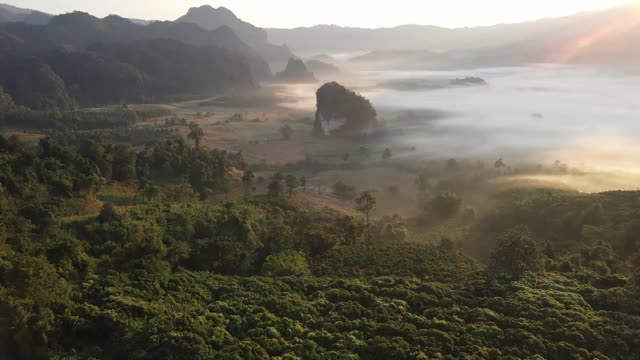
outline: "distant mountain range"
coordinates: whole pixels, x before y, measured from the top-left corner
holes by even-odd
[[[284,66],[293,55],[286,45],[277,46],[269,43],[266,31],[241,20],[231,11],[223,7],[216,8],[206,5],[204,6],[191,8],[185,15],[177,19],[174,23],[186,23],[198,25],[207,30],[213,31],[225,27],[231,28],[238,38],[252,49],[266,61],[277,66]],[[33,10],[20,8],[10,5],[0,4],[0,24],[15,22],[37,25],[46,25],[53,19],[53,15]],[[127,19],[137,25],[154,25],[156,21],[137,19]],[[110,16],[104,20],[114,17]],[[162,22],[166,24],[172,22]]]
[[[161,101],[177,97],[207,95],[241,87],[255,86],[258,80],[271,78],[272,73],[267,62],[251,47],[238,38],[230,27],[222,26],[214,30],[207,30],[197,25],[183,22],[153,22],[147,25],[139,25],[115,15],[100,19],[85,13],[76,12],[53,17],[46,24],[36,25],[23,22],[10,22],[0,25],[0,83],[18,104],[40,109],[56,107],[66,109],[76,105],[87,106],[130,102]]]
[[[610,64],[619,65],[640,64],[639,47],[632,44],[640,44],[640,6],[630,5],[602,11],[583,13],[566,17],[545,19],[531,22],[480,27],[451,29],[431,26],[408,25],[391,28],[369,29],[323,25],[306,28],[286,29],[266,29],[270,41],[277,44],[287,44],[292,51],[299,54],[376,52],[377,60],[397,60],[398,52],[410,52],[413,57],[428,58],[431,65],[435,54],[451,66],[498,65],[512,65],[536,62]]]
[[[29,24],[40,25],[48,23],[52,16],[48,14],[41,12],[33,10],[20,8],[10,5],[0,4],[0,23],[15,22],[23,22]]]
[[[278,70],[297,54],[367,53],[352,59],[352,63],[373,64],[389,67],[427,68],[523,65],[533,63],[572,63],[614,65],[640,70],[640,24],[640,6],[631,6],[523,23],[470,28],[449,29],[440,27],[411,25],[379,29],[348,28],[322,25],[309,28],[285,29],[261,29],[240,19],[228,9],[205,6],[192,8],[183,16],[174,21],[132,20],[113,15],[102,19],[80,12],[54,16],[33,10],[0,4],[0,84],[19,104],[39,108],[84,106],[136,101],[157,101],[174,97],[195,96],[255,85],[259,81],[274,78],[270,64]],[[330,66],[330,56],[315,57],[325,62],[309,62],[315,71],[335,74],[337,69]]]

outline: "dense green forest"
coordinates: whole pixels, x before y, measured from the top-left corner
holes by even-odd
[[[557,66],[536,66],[534,72],[501,66],[529,63],[550,51],[558,57],[564,48],[579,55],[609,38],[613,48],[631,49],[619,33],[635,33],[629,17],[568,21],[576,26],[569,36],[563,20],[545,20],[524,25],[507,39],[491,27],[480,27],[496,43],[488,49],[467,30],[435,47],[447,53],[427,53],[419,48],[449,29],[428,27],[428,36],[411,36],[419,50],[376,52],[362,56],[306,52],[307,62],[295,57],[286,45],[271,45],[269,37],[290,30],[263,30],[241,20],[226,8],[199,7],[175,21],[130,20],[113,14],[101,19],[81,11],[55,16],[0,4],[0,360],[161,359],[392,360],[463,359],[640,360],[640,190],[587,193],[571,190],[574,183],[599,182],[614,173],[568,165],[592,157],[618,163],[609,147],[624,144],[632,164],[634,137],[615,136],[616,127],[601,126],[606,113],[594,107],[565,108],[562,103],[603,97],[575,91],[585,83],[611,94],[623,95],[599,72],[584,72],[603,81],[583,83],[577,73],[565,78],[570,55]],[[628,96],[621,96],[608,113],[624,122],[637,114],[637,106],[624,109]],[[633,189],[639,177],[622,175],[597,189]],[[367,34],[366,29],[317,26],[311,31]],[[416,34],[420,26],[400,26],[375,32]],[[533,31],[548,35],[548,40],[517,40]],[[274,76],[270,67],[291,57],[284,71]],[[601,152],[563,151],[587,144]],[[304,40],[322,49],[321,37],[306,35]],[[312,94],[316,75],[328,82]],[[500,67],[490,71],[473,67],[488,63]],[[549,39],[573,40],[551,46]],[[574,157],[550,162],[548,156]],[[597,133],[582,132],[586,123]],[[480,93],[500,97],[496,103]],[[545,73],[554,81],[540,82]],[[397,46],[402,39],[387,38]]]
[[[13,138],[0,138],[0,349],[6,358],[103,359],[269,359],[509,359],[532,358],[565,359],[635,359],[640,350],[640,192],[616,192],[591,195],[551,190],[514,190],[494,194],[495,210],[474,218],[471,230],[472,246],[445,239],[433,244],[410,242],[406,236],[415,220],[385,217],[366,222],[360,217],[329,209],[315,210],[294,205],[286,188],[299,184],[289,176],[275,174],[265,195],[248,191],[244,199],[207,201],[236,187],[250,186],[254,179],[240,155],[192,146],[181,140],[166,140],[138,151],[126,144],[109,144],[99,137],[47,137],[33,147]],[[74,216],[83,203],[108,183],[134,183],[139,190],[139,206],[121,208],[107,202],[96,216]],[[158,173],[173,174],[198,196],[188,201],[176,201],[154,182]],[[437,201],[448,210],[452,194]],[[233,178],[232,171],[245,171],[242,179]],[[481,262],[462,254],[475,253]],[[192,139],[199,138],[194,126]]]

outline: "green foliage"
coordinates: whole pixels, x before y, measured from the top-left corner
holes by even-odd
[[[194,141],[196,150],[200,149],[200,142],[204,135],[204,133],[200,126],[196,123],[195,122],[191,122],[188,126],[189,129],[188,138]]]
[[[114,130],[134,132],[136,130],[129,128],[137,123],[148,119],[168,115],[168,110],[154,110],[136,111],[124,109],[120,109],[101,111],[81,111],[83,110],[65,112],[53,111],[30,111],[23,108],[15,108],[17,109],[0,117],[0,124],[3,126],[20,129],[49,130],[55,130],[63,132],[69,130],[84,131],[85,133],[96,132],[100,130],[104,132],[109,129]],[[58,136],[70,135],[62,133]]]
[[[370,213],[374,211],[376,207],[377,201],[374,191],[369,191],[363,192],[354,200],[357,206],[355,209],[364,214],[368,217]]]
[[[249,195],[253,190],[253,186],[256,180],[256,176],[255,175],[252,171],[248,170],[246,170],[243,175],[241,180],[245,190],[245,195]]]
[[[7,94],[1,86],[0,89],[0,114],[4,115],[5,114],[9,112],[13,112],[17,110],[17,107],[13,101],[13,100],[10,95]]]
[[[175,204],[159,201],[123,209],[107,203],[97,216],[70,220],[61,218],[77,198],[88,196],[104,182],[124,177],[137,182],[142,194],[153,185],[147,174],[162,170],[188,175],[186,180],[203,193],[223,191],[231,166],[242,167],[242,158],[219,151],[194,150],[182,141],[168,141],[138,152],[125,145],[109,145],[99,138],[90,138],[76,145],[65,145],[48,137],[32,148],[0,136],[0,354],[6,359],[229,359],[539,359],[634,359],[640,351],[640,257],[637,246],[638,192],[586,195],[567,193],[511,193],[498,195],[495,211],[476,219],[472,234],[479,246],[487,246],[485,236],[499,239],[489,270],[458,252],[459,247],[445,238],[437,245],[406,241],[408,225],[400,216],[363,220],[331,209],[306,209],[295,206],[284,196],[247,196],[240,201],[222,204]],[[375,195],[363,192],[357,206],[366,216],[375,209]],[[274,178],[282,195],[287,177],[277,173]],[[523,226],[531,236],[519,232],[495,233]],[[536,243],[547,244],[543,257]]]
[[[396,277],[412,277],[425,278],[444,283],[462,280],[467,277],[480,276],[480,267],[474,262],[454,252],[438,247],[428,245],[406,242],[399,243],[394,241],[387,240],[375,242],[373,245],[361,244],[339,247],[311,261],[311,269],[314,275],[322,277],[348,278],[381,277],[387,276]]]
[[[409,226],[406,220],[398,215],[386,216],[382,218],[373,225],[372,234],[373,241],[404,241],[409,234]]]
[[[353,187],[345,184],[341,181],[340,181],[333,185],[333,194],[342,199],[347,200],[353,200],[357,195],[356,189]]]
[[[9,55],[11,56],[4,56],[0,61],[0,82],[6,92],[10,94],[13,100],[18,104],[36,110],[49,110],[53,109],[70,110],[74,109],[76,105],[76,101],[70,94],[63,79],[57,74],[53,70],[49,65],[34,57],[18,56]]]
[[[172,37],[184,37],[186,32],[197,30],[197,27],[159,34],[153,33],[169,23],[157,24],[152,28],[140,27],[129,24],[98,24],[90,30],[82,29],[82,25],[106,20],[94,19],[83,19],[83,14],[76,13],[65,15],[48,26],[20,28],[4,28],[4,32],[22,44],[26,49],[4,57],[0,62],[0,83],[13,98],[16,103],[37,110],[72,110],[78,103],[84,107],[115,104],[155,102],[196,95],[205,95],[230,89],[234,87],[254,87],[254,76],[261,77],[263,71],[257,68],[266,64],[255,55],[243,54],[236,48],[229,50],[224,46],[214,47],[209,44],[189,44],[190,39],[183,42],[171,40]],[[109,31],[114,28],[120,29],[120,35],[135,36],[128,39],[104,38],[107,34],[97,35],[96,32]],[[204,42],[217,37],[202,29],[201,38]],[[79,42],[65,37],[79,37],[84,39]]]
[[[518,231],[512,231],[502,235],[498,240],[497,246],[493,253],[491,260],[491,270],[499,273],[503,273],[508,275],[515,279],[521,278],[525,272],[538,272],[542,270],[542,264],[541,255],[535,243],[529,236]]]
[[[112,169],[113,173],[113,178],[118,181],[126,181],[133,180],[136,176],[136,153],[129,145],[123,144],[119,144],[113,147],[112,158],[113,156],[113,165]]]
[[[273,196],[281,196],[284,192],[284,187],[283,182],[285,178],[283,174],[278,172],[271,179],[271,181],[268,186],[268,193]]]
[[[561,277],[531,277],[515,283],[466,279],[458,285],[414,278],[377,277],[368,279],[302,278],[243,278],[179,271],[168,279],[147,275],[134,276],[112,275],[96,279],[78,291],[79,304],[66,315],[68,335],[56,352],[59,356],[75,352],[79,357],[120,358],[158,358],[259,358],[281,357],[286,359],[365,358],[428,358],[427,354],[438,354],[442,358],[553,358],[567,358],[578,353],[582,358],[632,358],[639,346],[637,317],[620,318],[613,314],[596,312],[576,295],[577,285]],[[105,325],[98,331],[94,330],[96,323]]]
[[[289,250],[284,252],[268,256],[263,265],[262,266],[261,274],[267,276],[297,276],[308,275],[310,272],[305,256],[301,253],[296,251]]]

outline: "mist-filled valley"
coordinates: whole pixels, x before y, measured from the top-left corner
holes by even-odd
[[[637,359],[640,354],[640,57],[640,13],[636,4],[527,22],[457,28],[416,25],[372,29],[330,25],[288,29],[256,26],[228,8],[203,5],[155,22],[152,8],[145,20],[115,15],[101,17],[79,11],[56,14],[22,8],[17,0],[15,6],[0,4],[0,359],[375,359]],[[275,6],[270,19],[286,11]],[[112,11],[130,15],[126,6]],[[430,4],[434,12],[447,6]]]
[[[500,157],[508,160],[511,167],[527,167],[550,166],[558,160],[566,164],[574,171],[547,179],[587,192],[637,189],[639,177],[637,163],[640,132],[637,122],[640,105],[636,97],[640,76],[595,67],[543,64],[523,67],[470,69],[442,71],[427,71],[364,69],[354,69],[353,64],[345,63],[342,67],[352,69],[348,74],[338,75],[372,101],[383,117],[384,125],[390,134],[385,141],[400,147],[417,147],[419,155],[406,155],[432,160],[454,158],[491,163]],[[284,97],[283,106],[299,109],[311,109],[315,107],[314,84],[290,84],[277,89]],[[454,80],[475,77],[485,80],[482,84],[453,84]]]

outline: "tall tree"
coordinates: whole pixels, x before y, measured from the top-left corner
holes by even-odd
[[[392,157],[392,152],[390,148],[386,148],[383,153],[382,157],[385,161],[386,160]]]
[[[416,179],[415,183],[417,187],[419,192],[422,196],[426,191],[430,186],[429,180],[426,175],[422,174],[420,174]]]
[[[303,191],[305,191],[306,193],[307,180],[306,176],[301,176],[300,181],[300,186],[303,187]]]
[[[127,144],[118,144],[112,148],[112,158],[113,178],[118,181],[124,181],[133,180],[136,176],[136,164],[137,154],[131,146]]]
[[[292,136],[294,131],[293,130],[289,125],[284,125],[280,130],[280,131],[282,135],[285,140],[290,140]]]
[[[251,192],[251,190],[255,181],[255,174],[250,170],[246,170],[242,178],[242,183],[244,187],[245,191],[245,195],[249,195]]]
[[[268,186],[268,192],[270,195],[279,196],[283,194],[284,190],[283,184],[284,178],[282,174],[278,172],[271,178],[271,182]]]
[[[192,140],[194,140],[196,150],[199,150],[200,148],[201,141],[204,136],[204,133],[202,129],[197,123],[193,122],[192,122],[188,125],[189,131],[188,138]]]
[[[374,191],[369,190],[364,192],[358,197],[355,199],[356,205],[356,210],[360,212],[365,215],[366,219],[367,235],[367,242],[370,243],[371,239],[370,214],[374,211],[376,207],[377,201]]]
[[[300,186],[300,184],[297,177],[291,174],[286,176],[285,182],[288,190],[289,197],[291,198],[295,189]]]

